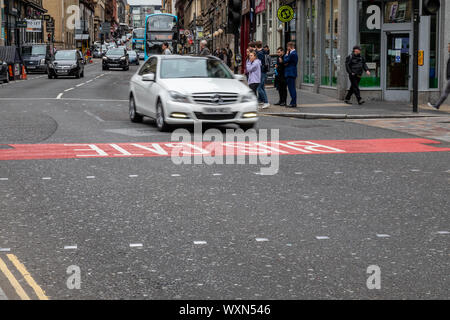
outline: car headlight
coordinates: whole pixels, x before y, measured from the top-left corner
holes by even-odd
[[[103,58],[103,60],[107,60],[108,59],[105,55]]]
[[[41,59],[40,62],[41,66],[42,65],[46,64],[46,60],[45,59]]]
[[[172,101],[180,102],[189,103],[189,101],[188,96],[175,91],[169,91],[169,95]]]
[[[250,92],[242,96],[241,102],[251,102],[256,100],[256,97],[253,92]]]
[[[73,64],[72,63],[71,68],[76,68],[77,66],[77,64]]]
[[[124,61],[125,59],[126,61],[126,57],[121,57],[120,60]]]

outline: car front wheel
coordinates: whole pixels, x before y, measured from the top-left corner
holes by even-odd
[[[160,100],[159,99],[157,104],[156,111],[156,123],[158,130],[162,132],[167,131],[171,128],[170,127],[165,121],[164,109],[162,104]]]
[[[143,121],[143,116],[137,113],[136,110],[135,101],[133,96],[131,94],[129,102],[129,116],[131,121],[135,123],[139,123]]]

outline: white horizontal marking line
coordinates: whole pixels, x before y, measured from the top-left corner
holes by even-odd
[[[50,180],[53,178],[49,177],[43,177],[42,180]]]
[[[327,236],[316,236],[316,239],[319,240],[324,240],[331,239]]]
[[[207,244],[207,242],[205,241],[194,241],[194,244],[197,245]]]
[[[5,181],[9,180],[9,178],[0,178],[0,181]]]
[[[85,178],[90,179],[95,179],[95,176],[88,176]]]
[[[170,176],[175,177],[179,177],[182,175],[178,174],[173,174]]]
[[[64,249],[67,250],[76,250],[77,249],[77,245],[72,245],[70,246],[64,246]]]
[[[9,248],[0,248],[0,252],[9,252],[12,250]]]
[[[450,232],[448,231],[438,231],[437,233],[442,235],[446,234],[450,234]]]
[[[377,234],[375,235],[379,238],[388,238],[391,236],[387,234]]]
[[[270,240],[266,238],[265,238],[256,238],[255,240],[258,242],[266,242]]]
[[[129,175],[130,178],[134,178],[138,177],[138,175]]]
[[[143,244],[141,243],[136,243],[128,245],[133,248],[134,247],[143,247]]]

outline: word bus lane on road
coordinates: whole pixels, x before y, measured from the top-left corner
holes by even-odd
[[[261,155],[268,154],[291,155],[336,154],[385,153],[408,153],[431,152],[441,152],[450,151],[449,147],[444,147],[437,141],[419,138],[405,139],[333,140],[289,141],[247,142],[218,142],[184,143],[177,142],[133,143],[111,143],[31,144],[16,144],[4,145],[0,150],[0,160],[66,159],[79,158],[105,158],[128,157],[167,157],[177,154],[185,156],[208,155]]]

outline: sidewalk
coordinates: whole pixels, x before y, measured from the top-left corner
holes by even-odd
[[[368,101],[360,107],[354,100],[352,105],[345,104],[344,102],[324,95],[312,93],[304,90],[297,90],[297,95],[298,109],[276,106],[272,105],[278,101],[278,93],[275,88],[268,87],[266,90],[271,108],[259,110],[262,114],[311,119],[365,119],[388,118],[411,118],[444,116],[450,116],[450,105],[443,105],[439,111],[424,105],[419,106],[419,113],[413,113],[411,104],[400,102]],[[288,94],[288,103],[290,98]]]

